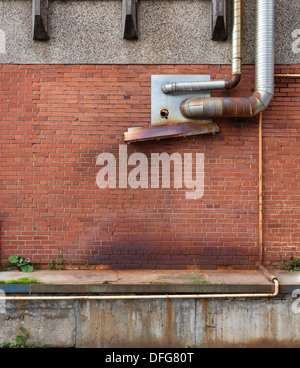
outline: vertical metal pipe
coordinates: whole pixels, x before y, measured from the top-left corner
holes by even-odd
[[[240,1],[234,1],[233,9],[234,19],[233,23],[232,46],[232,74],[241,74],[241,52],[242,52],[241,48],[242,28],[241,30],[242,24],[242,0],[238,0]]]
[[[275,0],[257,0],[256,7],[257,5],[256,38],[256,89],[253,95],[248,98],[207,98],[203,97],[184,100],[180,107],[181,113],[187,118],[201,119],[206,118],[239,117],[252,117],[265,110],[268,106],[274,95],[274,31],[275,9]]]
[[[268,106],[274,94],[274,17],[275,17],[274,13],[275,7],[274,0],[257,0],[257,26],[256,49],[256,87],[257,91],[261,96],[261,101],[266,108]]]

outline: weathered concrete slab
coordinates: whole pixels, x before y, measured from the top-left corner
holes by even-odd
[[[2,307],[0,314],[0,344],[7,341],[14,342],[14,337],[20,334],[19,327],[23,325],[31,338],[30,341],[38,341],[42,344],[45,343],[50,346],[65,347],[74,347],[76,336],[76,302],[68,301],[61,301],[57,302],[47,301],[32,301],[28,302],[22,301],[6,302],[4,313]]]
[[[273,291],[273,286],[259,271],[224,271],[170,270],[66,270],[60,271],[40,270],[29,274],[46,284],[18,285],[1,285],[0,290],[1,296],[6,286],[12,288],[11,293],[36,295],[40,297],[62,295],[70,296],[81,294],[85,295],[102,294],[108,297],[104,300],[42,300],[0,301],[0,343],[13,339],[19,332],[19,327],[23,326],[29,333],[32,340],[55,347],[69,347],[124,348],[143,347],[185,348],[193,345],[197,347],[300,347],[300,310],[299,305],[300,285],[300,272],[273,271],[281,284],[281,293],[275,298],[242,298],[196,299],[191,297],[186,299],[146,299],[118,300],[109,299],[109,295],[136,294],[151,294],[212,293],[247,292],[252,293]],[[0,279],[15,279],[25,275],[20,272],[0,272]],[[299,291],[292,294],[295,289]]]
[[[261,348],[270,347],[300,347],[299,330],[300,314],[294,313],[292,307],[295,300],[289,296],[265,299],[263,298],[253,300],[245,299],[211,300],[196,300],[196,346],[200,346],[204,348],[214,347],[215,348],[220,347],[224,348],[229,347],[257,347]]]
[[[24,301],[6,302],[5,310],[1,309],[0,316],[0,344],[6,341],[12,341],[19,332],[19,327],[23,326],[29,333],[32,341],[38,341],[43,344],[55,347],[100,348],[133,348],[137,347],[184,348],[188,346],[203,347],[300,347],[300,314],[295,308],[295,299],[290,295],[281,295],[275,298],[243,299],[214,299],[197,300],[193,299],[159,300],[101,300],[65,301]]]
[[[0,272],[0,280],[9,280],[27,276],[33,277],[46,284],[74,284],[78,285],[87,284],[109,284],[109,283],[130,285],[131,284],[147,284],[151,283],[168,284],[189,284],[198,283],[205,279],[210,284],[227,284],[246,285],[257,284],[264,285],[269,284],[268,280],[260,273],[256,270],[239,270],[235,271],[227,270],[216,270],[212,271],[208,270],[203,271],[193,270],[189,271],[185,270],[59,270],[55,271],[47,270],[37,270],[32,273],[28,274],[16,271]],[[293,276],[289,273],[284,274]]]
[[[161,302],[157,300],[143,300],[139,302],[133,301],[108,301],[101,303],[93,301],[82,303],[82,307],[78,316],[78,320],[77,341],[78,346],[87,348],[90,347],[98,347],[125,348],[129,346],[140,347],[175,347],[182,346],[187,343],[193,343],[195,331],[195,312],[191,306],[191,301],[182,301],[173,303],[166,301]]]
[[[187,271],[183,270],[78,270],[65,270],[61,271],[39,270],[29,274],[38,280],[43,284],[19,285],[14,285],[4,284],[0,285],[0,289],[10,294],[14,293],[37,294],[88,294],[102,293],[105,294],[126,294],[130,293],[141,294],[171,294],[182,293],[186,294],[193,293],[269,293],[274,291],[274,285],[256,270],[251,271],[225,271],[219,270],[201,272],[196,270]],[[300,272],[272,271],[279,280],[280,288],[280,293],[286,293],[290,294],[296,289],[300,288]],[[24,277],[24,273],[18,272],[0,272],[0,280],[10,280]]]

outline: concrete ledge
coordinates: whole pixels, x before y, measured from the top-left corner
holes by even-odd
[[[206,272],[179,270],[168,271],[148,270],[143,271],[95,270],[77,270],[51,271],[46,270],[32,272],[30,276],[41,282],[40,284],[0,284],[0,289],[9,294],[25,294],[29,295],[58,294],[74,295],[83,294],[87,295],[94,294],[114,295],[139,294],[220,294],[271,293],[274,291],[274,284],[265,278],[262,274],[257,271],[204,271]],[[300,272],[289,273],[282,271],[272,271],[279,281],[281,294],[291,294],[293,290],[300,289]],[[20,272],[0,272],[0,280],[8,280],[17,279],[25,275]]]
[[[272,293],[274,289],[274,285],[204,285],[185,284],[183,285],[167,284],[154,285],[150,284],[114,285],[101,285],[97,284],[85,285],[62,285],[64,284],[57,285],[53,284],[47,285],[42,284],[20,285],[11,284],[9,285],[0,285],[0,290],[3,290],[7,294],[16,294],[20,293],[25,294],[43,294],[70,294],[74,295],[83,294],[87,295],[92,294],[122,295],[131,294],[141,294],[145,295],[150,294],[199,294],[230,293],[234,294],[255,293]],[[283,288],[280,292],[284,292]]]

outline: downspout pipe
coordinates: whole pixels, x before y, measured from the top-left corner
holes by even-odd
[[[182,102],[180,108],[181,112],[185,117],[194,119],[233,117],[252,117],[265,110],[268,106],[274,95],[274,40],[275,4],[274,0],[257,0],[256,5],[257,20],[256,21],[256,88],[254,93],[251,97],[245,98],[224,98],[220,97],[210,98],[197,98],[187,99]]]
[[[259,118],[259,258],[259,264],[258,271],[262,273],[266,278],[275,284],[276,283],[279,285],[278,279],[266,269],[263,265],[263,146],[262,148],[263,142],[263,133],[262,129],[263,119],[263,113],[260,113]],[[279,294],[279,289],[278,292]]]
[[[259,191],[258,195],[259,201],[259,266],[262,266],[263,252],[263,155],[262,144],[263,142],[262,129],[263,113],[260,113],[259,116],[259,170],[259,179],[258,177],[259,185]]]
[[[233,88],[237,86],[241,79],[241,36],[242,4],[242,0],[234,0],[234,5],[233,14],[234,19],[233,22],[232,45],[232,75],[230,79],[224,80],[211,81],[203,82],[176,82],[167,83],[162,86],[162,91],[166,94],[177,92],[182,92],[180,93],[189,92],[199,91],[218,90],[228,90]]]
[[[279,283],[276,277],[272,275],[265,269],[262,267],[258,270],[274,284],[274,293],[250,293],[232,294],[228,293],[220,294],[188,294],[180,295],[182,294],[148,295],[82,295],[72,295],[50,296],[0,296],[0,300],[7,301],[13,301],[24,300],[28,301],[33,300],[97,300],[143,300],[152,299],[156,300],[161,299],[211,299],[234,298],[263,298],[276,297],[279,293]]]

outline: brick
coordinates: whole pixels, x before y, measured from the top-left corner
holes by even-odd
[[[14,251],[26,252],[35,264],[48,264],[60,248],[72,266],[85,263],[84,256],[97,269],[160,268],[165,269],[194,268],[195,264],[202,269],[252,269],[257,267],[258,255],[258,119],[236,119],[234,123],[228,119],[220,121],[221,131],[213,136],[193,137],[128,146],[128,154],[143,152],[149,160],[152,152],[205,153],[205,191],[202,200],[190,201],[185,200],[185,189],[112,189],[100,190],[96,185],[96,157],[103,152],[118,154],[119,144],[124,144],[123,135],[128,126],[147,126],[150,122],[151,74],[210,74],[212,79],[230,77],[230,65],[36,65],[30,66],[0,65],[1,78],[0,87],[1,109],[1,205],[1,241],[0,256],[3,261]],[[276,92],[270,106],[263,116],[264,150],[264,257],[266,266],[279,267],[292,255],[300,257],[298,223],[300,218],[299,183],[300,108],[299,89],[296,80],[276,79]],[[226,92],[228,96],[250,95],[254,85],[254,66],[244,66],[242,82],[236,89]],[[284,73],[299,70],[299,66],[283,66],[275,66]],[[223,95],[215,92],[211,95]]]

